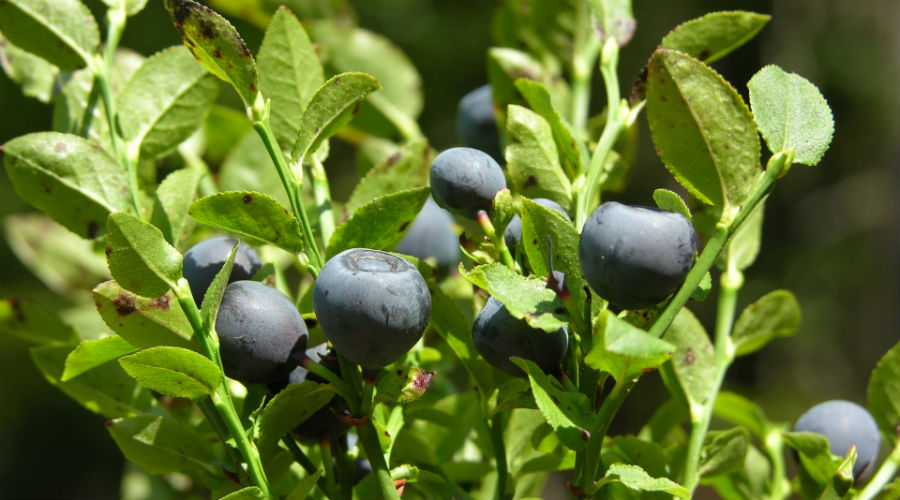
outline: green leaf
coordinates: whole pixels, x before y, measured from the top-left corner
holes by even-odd
[[[798,452],[802,469],[800,474],[802,494],[804,498],[817,498],[825,488],[837,470],[841,460],[831,455],[828,440],[820,434],[808,432],[783,432],[783,438],[785,443]]]
[[[746,454],[743,464],[729,473],[704,481],[705,484],[711,484],[719,494],[721,498],[730,498],[748,500],[754,500],[766,497],[769,493],[769,479],[771,472],[771,466],[768,458],[753,445],[748,445]]]
[[[631,0],[590,0],[590,5],[593,16],[592,21],[594,27],[601,40],[614,39],[620,47],[626,45],[632,38],[636,25],[632,10]]]
[[[200,181],[207,172],[199,168],[184,168],[170,173],[159,185],[155,193],[156,197],[150,221],[161,230],[167,241],[175,247],[179,247],[189,234],[193,225],[188,216],[189,205],[194,199]]]
[[[316,151],[322,142],[330,137],[348,122],[359,109],[359,103],[372,92],[382,89],[380,83],[370,75],[362,73],[342,73],[332,77],[319,88],[310,100],[300,120],[300,133],[291,150],[291,158],[298,163],[302,163],[306,157]]]
[[[115,359],[135,351],[135,347],[119,336],[112,336],[99,339],[83,341],[66,358],[64,370],[61,377],[61,381],[65,382],[81,374]]]
[[[885,353],[872,372],[870,377],[867,391],[869,407],[881,430],[891,443],[895,443],[900,437],[900,342]]]
[[[324,468],[320,468],[312,474],[304,478],[287,496],[285,500],[305,500],[309,498],[312,498],[310,494],[316,486],[318,479],[325,473]]]
[[[732,337],[736,350],[735,355],[740,356],[752,353],[760,349],[773,339],[780,336],[785,337],[795,334],[800,327],[801,319],[801,312],[799,304],[793,294],[786,290],[776,290],[767,294],[743,310],[735,323]]]
[[[259,435],[257,442],[261,455],[265,458],[276,450],[279,440],[287,433],[305,421],[314,413],[326,405],[335,395],[331,387],[325,384],[321,384],[311,381],[305,381],[300,384],[291,384],[279,392],[263,409],[257,423]]]
[[[857,451],[855,447],[851,447],[846,456],[840,464],[820,496],[818,500],[842,500],[847,494],[854,483],[853,466],[857,458]]]
[[[200,354],[184,348],[168,346],[159,346],[145,349],[134,354],[120,358],[119,362],[128,374],[135,378],[141,386],[170,396],[194,399],[214,393],[224,376],[221,370],[211,361]]]
[[[790,149],[794,149],[794,162],[812,166],[816,165],[829,147],[834,130],[834,124],[830,107],[816,86],[804,78],[794,73],[788,73],[776,66],[770,64],[757,72],[748,83],[751,107],[759,130],[771,152],[776,153]]]
[[[581,392],[569,392],[554,378],[547,376],[534,362],[516,357],[509,358],[527,373],[537,407],[556,433],[559,439],[564,445],[573,450],[584,450],[590,435],[588,429],[593,429],[595,419],[590,400]]]
[[[720,76],[700,61],[678,52],[665,49],[657,49],[650,60],[647,87],[647,112],[653,141],[662,160],[678,181],[700,200],[718,207],[739,206],[751,189],[752,181],[759,172],[760,145],[752,115],[738,93]]]
[[[581,171],[581,163],[587,160],[587,151],[580,149],[581,144],[574,138],[574,134],[570,126],[562,118],[553,102],[549,91],[542,83],[524,78],[515,81],[515,86],[523,96],[531,109],[547,121],[552,131],[553,138],[560,156],[560,162],[567,175],[571,179]]]
[[[568,321],[556,315],[564,313],[564,308],[554,292],[546,287],[546,280],[535,277],[525,277],[511,270],[500,262],[476,267],[464,275],[470,282],[486,291],[504,305],[513,317],[526,320],[531,327],[550,332],[554,332],[568,325]]]
[[[61,295],[82,292],[109,277],[105,256],[100,252],[96,252],[92,241],[83,239],[53,221],[46,214],[36,213],[24,213],[7,216],[3,221],[7,243],[21,262],[51,290]]]
[[[0,301],[0,332],[15,336],[30,342],[42,344],[75,344],[78,340],[78,335],[76,331],[50,310],[32,301],[8,298]]]
[[[406,143],[397,151],[371,168],[354,188],[345,206],[347,212],[352,213],[375,198],[404,190],[427,185],[429,181],[428,175],[432,157],[432,152],[426,139],[420,139]]]
[[[164,155],[190,136],[204,121],[218,93],[218,85],[215,79],[199,64],[184,46],[175,46],[163,50],[146,59],[119,94],[117,105],[118,112],[117,121],[123,137],[134,150],[139,147],[141,158],[152,159]]]
[[[529,109],[515,105],[509,105],[506,126],[508,142],[506,150],[506,169],[513,188],[517,193],[534,198],[539,197],[551,199],[566,208],[571,206],[572,198],[571,184],[559,161],[559,157],[550,126],[544,118]]]
[[[757,258],[762,242],[762,231],[765,202],[760,202],[745,220],[737,232],[730,239],[727,246],[720,256],[719,267],[724,269],[729,263],[739,270],[743,270],[751,266]]]
[[[400,402],[406,404],[414,401],[423,396],[435,375],[435,371],[426,371],[416,366],[410,366],[397,371],[387,370],[382,370],[376,380],[376,399],[382,402],[391,403]]]
[[[618,383],[660,366],[674,354],[676,347],[670,343],[655,337],[617,317],[607,309],[598,318],[598,324],[595,324],[595,330],[602,333],[595,339],[593,348],[586,356],[585,363],[595,369],[608,372]]]
[[[49,103],[54,96],[54,86],[60,71],[57,67],[43,59],[17,47],[7,40],[0,33],[0,66],[10,79],[21,87],[22,93],[26,96],[35,98],[42,102]]]
[[[352,248],[366,248],[378,250],[392,250],[402,239],[412,222],[421,210],[430,193],[429,187],[420,187],[379,197],[357,209],[349,219],[337,227],[327,246],[325,257],[329,258],[344,250]]]
[[[400,48],[387,38],[380,34],[347,24],[343,25],[331,20],[321,20],[308,23],[309,32],[313,40],[324,47],[323,63],[339,72],[359,71],[373,76],[385,87],[376,99],[368,102],[377,108],[382,109],[384,104],[411,118],[417,118],[421,111],[424,101],[421,77],[413,64]]]
[[[292,252],[302,252],[304,248],[299,221],[271,197],[263,193],[243,191],[230,191],[212,195],[199,199],[190,205],[189,214],[197,222],[249,238],[254,242],[263,242],[278,246]]]
[[[667,476],[669,467],[668,462],[662,446],[656,442],[648,441],[632,436],[614,436],[611,445],[604,446],[601,460],[606,464],[619,463],[635,465],[640,467],[651,476]]]
[[[324,81],[323,71],[313,46],[305,30],[296,17],[287,7],[281,6],[276,12],[267,28],[258,56],[260,90],[266,98],[271,100],[271,122],[272,130],[282,151],[290,151],[300,131],[300,123],[297,118],[302,116],[308,102]]]
[[[487,400],[486,403],[488,410],[487,415],[490,416],[516,408],[536,408],[536,404],[532,395],[529,381],[521,378],[510,378],[495,388]]]
[[[199,471],[210,473],[218,473],[215,464],[221,460],[213,450],[209,438],[191,428],[172,419],[153,415],[143,415],[138,417],[115,420],[107,424],[107,429],[127,460],[139,465],[151,474],[163,474],[176,472]]]
[[[714,416],[731,423],[748,429],[761,440],[765,438],[767,431],[774,424],[771,424],[760,407],[752,401],[738,394],[727,391],[720,391],[717,395],[713,410]]]
[[[102,0],[109,7],[124,10],[129,17],[135,15],[145,8],[148,0]]]
[[[192,0],[164,0],[165,7],[169,12],[185,44],[197,59],[210,73],[232,85],[241,97],[246,107],[254,104],[258,90],[256,64],[251,53],[233,25],[211,9]]]
[[[255,486],[249,486],[251,487],[246,487],[226,495],[219,498],[219,500],[266,500],[267,498],[261,489]]]
[[[684,487],[665,477],[654,478],[647,474],[640,466],[616,463],[610,466],[604,479],[617,480],[629,488],[638,491],[662,491],[680,498],[688,498],[691,496],[689,491]]]
[[[550,275],[548,237],[553,256],[553,269],[565,273],[567,286],[572,297],[573,303],[581,305],[586,303],[588,296],[585,290],[586,283],[582,274],[578,251],[580,239],[580,235],[569,220],[556,211],[543,206],[526,198],[521,198],[522,244],[533,272],[536,276],[546,276]]]
[[[710,272],[706,272],[698,285],[697,289],[695,289],[691,296],[691,300],[699,301],[703,301],[708,295],[711,290],[712,286],[712,280]]]
[[[663,373],[668,373],[670,368],[687,400],[688,405],[694,418],[699,418],[704,404],[714,393],[716,389],[715,373],[716,369],[715,353],[706,330],[689,309],[682,308],[662,338],[675,346],[675,351],[667,368]]]
[[[182,255],[166,241],[162,233],[155,227],[128,213],[115,213],[110,215],[107,224],[106,253],[111,274],[122,287],[144,297],[156,298],[164,295],[181,277]]]
[[[701,453],[698,475],[705,477],[714,477],[728,472],[744,463],[750,438],[747,429],[739,426],[725,431],[712,431],[707,434]]]
[[[126,290],[114,281],[109,281],[96,286],[93,290],[93,298],[99,314],[110,329],[136,347],[151,347],[161,345],[170,345],[197,349],[196,344],[192,343],[193,330],[185,314],[171,292],[154,299],[143,297]]]
[[[90,63],[99,44],[100,38],[98,26],[89,9],[78,0],[7,0],[0,3],[0,30],[9,41],[22,49],[46,60],[65,71],[72,71]]]
[[[86,372],[65,382],[61,381],[67,357],[75,349],[75,345],[47,345],[30,349],[32,359],[49,383],[57,387],[67,395],[87,409],[93,412],[109,418],[126,417],[140,414],[149,410],[152,398],[149,391],[142,390],[134,380],[125,373],[117,363],[107,363]]]
[[[692,216],[687,206],[680,196],[674,192],[666,189],[656,189],[653,193],[653,198],[658,208],[669,211],[681,214],[690,222],[692,221]]]
[[[225,290],[229,282],[233,268],[234,260],[240,244],[238,241],[234,246],[226,258],[225,262],[217,273],[204,294],[201,307],[201,314],[204,325],[205,332],[214,332],[218,313]]]
[[[726,12],[713,12],[681,24],[675,28],[664,37],[661,43],[661,47],[680,51],[709,64],[723,57],[746,43],[758,34],[761,29],[767,25],[772,16],[744,11],[730,11]]]
[[[38,132],[15,138],[3,145],[4,162],[11,182],[19,197],[47,214],[57,222],[79,235],[92,239],[102,234],[105,221],[110,213],[128,210],[130,206],[130,189],[127,175],[116,162],[97,146],[77,136],[52,132]]]

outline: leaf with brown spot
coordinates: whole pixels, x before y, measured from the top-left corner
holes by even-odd
[[[348,212],[352,213],[362,206],[370,202],[377,197],[416,187],[427,185],[430,164],[434,154],[425,138],[406,143],[399,150],[371,168],[355,187],[345,206]]]
[[[258,71],[254,60],[244,41],[232,24],[211,9],[192,0],[165,0],[165,5],[184,41],[195,57],[209,72],[232,85],[244,101],[245,106],[250,106],[255,102],[258,91]],[[217,51],[220,57],[216,57]]]
[[[296,218],[288,213],[286,209],[272,197],[260,192],[228,191],[199,199],[190,205],[189,215],[199,223],[234,233],[255,242],[263,242],[278,246],[292,252],[302,252],[304,248],[300,226]]]
[[[771,16],[744,11],[729,11],[727,12],[714,12],[678,25],[662,39],[661,46],[665,48],[677,50],[697,58],[709,64],[721,58],[745,44],[759,33],[770,20]]]
[[[693,412],[700,411],[700,407],[715,391],[715,368],[714,349],[704,328],[690,310],[683,308],[679,312],[672,324],[662,338],[674,345],[676,349],[670,361],[665,364],[661,370],[664,382],[673,394],[680,394]]]
[[[78,340],[78,336],[75,330],[67,324],[52,311],[32,301],[8,298],[0,301],[0,332],[40,344],[75,344]]]
[[[110,329],[136,347],[150,347],[160,345],[171,345],[197,349],[198,345],[191,341],[193,330],[185,314],[171,292],[155,299],[138,296],[124,289],[114,281],[108,281],[96,286],[92,292],[96,308],[100,316]]]

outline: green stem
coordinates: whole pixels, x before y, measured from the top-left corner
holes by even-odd
[[[324,469],[324,473],[327,492],[335,492],[335,484],[334,465],[330,440],[325,439],[319,442],[319,446],[321,451],[322,465]]]
[[[871,500],[884,489],[885,485],[889,483],[900,468],[900,439],[897,439],[895,443],[892,451],[882,464],[876,473],[864,488],[857,495],[856,500]]]
[[[333,447],[333,454],[335,455],[338,474],[337,473],[341,499],[351,499],[355,476],[356,473],[353,460],[349,455],[345,437],[338,440],[332,441]]]
[[[249,439],[232,402],[226,379],[224,377],[211,396],[213,405],[224,422],[234,440],[237,447],[247,464],[249,474],[256,486],[260,488],[266,498],[274,498],[257,449]],[[204,327],[204,322],[190,291],[190,287],[185,279],[181,278],[173,290],[194,331],[194,335],[201,344],[207,357],[215,363],[219,368],[223,369],[218,340],[215,334]]]
[[[333,385],[338,394],[346,400],[349,406],[351,401],[358,401],[358,395],[346,381],[330,370],[326,367],[316,362],[310,358],[306,358],[302,363],[301,366],[310,372],[324,379],[329,383]]]
[[[503,437],[503,413],[498,413],[492,417],[488,423],[490,430],[490,439],[496,463],[497,473],[497,481],[494,498],[497,500],[502,500],[508,497],[507,493],[508,475],[508,467],[505,444]]]
[[[576,479],[576,485],[587,493],[592,493],[597,490],[594,484],[600,463],[600,457],[603,443],[606,433],[613,418],[620,408],[638,379],[621,380],[617,381],[613,389],[603,402],[597,416],[597,424],[589,437],[585,455],[585,465],[581,477]]]
[[[113,152],[120,164],[128,174],[133,207],[136,215],[143,220],[144,216],[139,203],[138,194],[139,187],[136,164],[136,160],[127,151],[124,143],[118,132],[115,120],[116,110],[110,81],[115,53],[124,30],[127,17],[123,9],[112,8],[107,11],[107,29],[104,49],[102,57],[99,61],[94,60],[89,66],[94,76],[94,84],[99,88],[100,96],[103,101]]]
[[[743,277],[741,271],[736,268],[733,261],[729,259],[726,270],[721,277],[721,283],[718,301],[715,334],[715,350],[714,354],[715,364],[713,391],[706,401],[697,408],[691,407],[691,434],[687,452],[682,484],[693,494],[699,480],[698,472],[701,450],[707,434],[712,416],[714,403],[728,368],[734,359],[734,347],[730,336],[736,308],[738,292],[743,284]]]
[[[578,196],[576,207],[576,228],[580,231],[589,214],[591,204],[609,172],[605,168],[610,153],[616,141],[626,127],[625,119],[629,114],[621,112],[621,99],[617,73],[618,53],[618,46],[614,39],[610,37],[603,46],[600,67],[600,71],[605,83],[607,99],[607,116],[603,131],[589,163],[585,168],[585,179]]]
[[[389,472],[374,425],[370,420],[357,428],[360,441],[372,468],[372,472],[375,476],[379,487],[380,498],[384,500],[396,500],[400,498]]]
[[[771,500],[782,500],[788,497],[790,493],[790,484],[786,481],[785,476],[786,472],[783,451],[784,444],[781,435],[784,430],[780,425],[767,430],[765,437],[764,447],[772,465],[772,475],[769,487]]]
[[[591,87],[593,69],[602,47],[597,36],[592,33],[588,33],[587,38],[581,46],[577,48],[573,58],[572,89],[572,107],[573,127],[578,134],[583,137],[587,137],[587,125],[590,105]],[[588,30],[593,31],[589,26]]]
[[[498,234],[493,225],[487,212],[483,210],[479,210],[477,217],[477,221],[485,233],[494,245],[500,256],[504,264],[512,270],[516,271],[515,262],[505,242],[504,234]]]
[[[319,159],[313,157],[310,167],[309,165],[311,185],[317,208],[320,232],[323,241],[326,247],[335,229],[335,225],[329,183],[324,167]]]
[[[279,145],[271,129],[267,109],[260,118],[252,122],[253,126],[263,141],[269,155],[275,165],[281,181],[287,193],[293,213],[300,223],[306,251],[310,260],[307,269],[313,276],[317,275],[323,264],[323,260],[318,245],[315,240],[313,231],[302,201],[302,173],[289,166]]]

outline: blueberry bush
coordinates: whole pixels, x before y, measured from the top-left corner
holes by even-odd
[[[814,167],[828,150],[834,129],[831,110],[818,87],[800,75],[767,64],[746,82],[750,103],[711,66],[763,30],[770,16],[744,11],[714,12],[672,27],[627,89],[621,86],[618,63],[636,28],[630,0],[510,1],[498,3],[491,27],[497,46],[487,53],[487,82],[460,101],[457,124],[465,145],[435,152],[417,124],[422,105],[420,76],[405,55],[386,38],[356,26],[340,2],[305,2],[160,0],[183,43],[144,57],[118,46],[129,19],[147,6],[146,0],[107,0],[103,24],[78,0],[7,0],[0,3],[3,68],[25,93],[54,106],[51,130],[15,137],[2,144],[3,163],[13,190],[42,214],[19,222],[67,249],[53,254],[56,284],[90,282],[92,328],[77,326],[39,303],[10,297],[0,303],[0,331],[31,342],[34,365],[52,385],[106,421],[106,429],[124,457],[154,484],[153,498],[531,498],[540,496],[548,477],[563,475],[572,498],[690,498],[711,489],[724,498],[889,499],[900,493],[900,343],[891,348],[871,371],[866,408],[839,400],[821,404],[790,424],[771,420],[753,400],[721,387],[735,361],[799,330],[801,305],[788,290],[771,290],[738,312],[738,296],[761,247],[767,196],[796,165]],[[628,183],[637,121],[646,120],[661,164],[659,185],[640,208],[606,200]],[[669,395],[634,435],[614,435],[610,427],[637,383],[658,373]],[[345,201],[332,197],[332,148],[353,147],[361,176]],[[228,17],[265,30],[260,49],[252,52]],[[709,334],[690,307],[715,301],[715,328]],[[604,88],[606,105],[592,115],[592,85]],[[227,88],[238,111],[224,104],[219,88]]]

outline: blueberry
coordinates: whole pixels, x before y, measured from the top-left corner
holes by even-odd
[[[340,416],[349,414],[349,408],[345,400],[338,395],[334,395],[328,403],[314,413],[305,421],[293,429],[292,434],[301,441],[308,443],[317,443],[324,439],[332,439],[342,435],[349,430],[350,424]],[[328,368],[333,373],[340,375],[340,368],[335,354],[330,352],[326,342],[306,350],[306,356]],[[328,382],[298,365],[288,376],[286,384],[298,384],[308,380],[323,384]]]
[[[829,440],[831,454],[844,457],[851,446],[856,445],[858,456],[853,468],[853,475],[858,480],[866,477],[874,467],[880,448],[880,438],[877,424],[866,409],[852,402],[840,400],[832,400],[814,406],[797,420],[794,430],[798,432],[811,432],[821,434]]]
[[[590,215],[583,228],[579,246],[579,258],[584,277],[596,293],[616,306],[627,309],[642,309],[658,303],[678,288],[685,278],[692,266],[696,249],[694,228],[683,215],[650,207],[633,207],[614,202],[605,202]]]
[[[568,343],[568,336],[565,328],[549,333],[532,327],[523,319],[518,319],[511,315],[505,306],[499,301],[491,297],[477,316],[473,325],[473,343],[476,349],[487,362],[496,368],[515,376],[524,376],[523,371],[508,358],[513,355],[533,361],[546,373],[558,373],[560,363],[565,355]]]
[[[337,351],[349,360],[366,368],[381,368],[401,358],[421,337],[430,316],[431,300],[425,280],[414,266],[405,260],[388,253],[375,250],[357,248],[344,251],[328,260],[317,277],[313,291],[313,307],[322,330]]]
[[[456,119],[457,132],[465,145],[485,152],[492,156],[496,161],[501,162],[503,158],[492,98],[492,88],[488,83],[466,94],[459,102]]]
[[[434,160],[430,169],[430,181],[432,194],[437,204],[455,214],[475,221],[479,210],[490,211],[493,199],[498,191],[506,187],[506,183],[503,172],[497,162],[487,154],[476,149],[466,148],[451,148],[440,153]]]
[[[188,281],[195,302],[200,305],[210,284],[224,265],[229,253],[238,241],[233,238],[223,236],[209,239],[195,245],[185,252],[183,260],[183,276]],[[234,259],[234,264],[229,282],[251,279],[262,266],[260,258],[256,251],[245,243],[241,242]]]
[[[240,381],[250,383],[271,383],[287,376],[296,365],[307,344],[308,338],[307,328],[299,312],[291,300],[278,290],[254,281],[235,281],[226,287],[216,322],[216,331],[219,338],[221,355],[226,375]]]
[[[508,224],[504,232],[504,240],[510,252],[514,255],[516,248],[521,241],[522,235],[522,223],[519,215],[515,215]],[[568,219],[565,209],[554,201],[544,198],[536,198],[531,200],[545,207],[556,211],[560,213]]]
[[[447,273],[456,266],[459,260],[459,246],[458,239],[452,228],[453,222],[452,216],[445,210],[439,207],[430,197],[413,222],[407,233],[396,248],[396,252],[416,257],[420,259],[435,258],[437,265],[437,269],[443,273]]]

